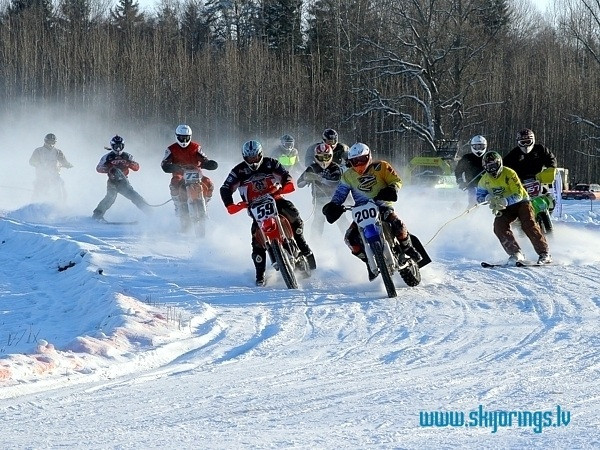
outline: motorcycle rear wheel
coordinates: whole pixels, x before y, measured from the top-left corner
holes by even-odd
[[[543,233],[547,234],[552,232],[553,230],[553,223],[552,223],[550,215],[548,211],[541,211],[537,216],[537,220]]]
[[[421,281],[421,276],[419,266],[414,260],[410,259],[407,261],[408,265],[399,271],[400,275],[404,281],[408,286],[413,287],[417,286]]]

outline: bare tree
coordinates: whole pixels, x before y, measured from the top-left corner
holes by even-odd
[[[411,133],[426,143],[427,148],[435,149],[436,141],[448,138],[457,139],[464,125],[466,106],[475,85],[483,81],[481,70],[482,55],[494,42],[495,36],[505,28],[508,18],[494,26],[484,19],[493,17],[499,10],[499,3],[476,0],[410,0],[401,2],[383,2],[382,8],[389,12],[388,18],[390,38],[387,42],[368,42],[378,53],[378,57],[363,61],[360,71],[372,74],[371,86],[360,86],[355,89],[367,99],[363,108],[356,112],[357,117],[378,112],[389,119],[385,132]]]

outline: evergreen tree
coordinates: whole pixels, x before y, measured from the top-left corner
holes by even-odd
[[[89,28],[91,21],[91,0],[63,0],[59,6],[59,14],[60,12],[59,23],[63,29],[73,31],[84,31]]]
[[[213,38],[214,42],[221,43],[232,40],[237,42],[241,46],[245,45],[251,40],[259,36],[260,13],[260,9],[255,0],[207,0],[205,4],[208,17],[215,18],[211,21]]]
[[[203,45],[209,42],[210,36],[210,25],[213,18],[210,17],[207,10],[199,0],[189,0],[184,4],[181,25],[181,32],[182,36],[185,41],[190,52],[195,52],[201,49]]]
[[[159,4],[157,8],[155,27],[165,38],[169,44],[174,44],[180,37],[179,31],[180,27],[178,16],[178,5],[173,3],[171,0],[162,0]]]
[[[134,0],[119,0],[116,6],[110,12],[110,16],[113,24],[119,31],[130,31],[136,28],[138,28],[145,23],[144,15],[139,10],[139,3]]]
[[[301,24],[302,0],[263,0],[263,13],[262,18],[264,34],[270,47],[274,49],[279,49],[296,53],[302,50],[303,46]]]
[[[52,0],[11,0],[8,6],[7,11],[7,15],[10,16],[18,15],[25,11],[31,10],[35,10],[45,17],[50,18],[53,12]]]
[[[473,26],[481,29],[483,33],[490,36],[494,36],[503,31],[508,31],[508,26],[511,20],[510,6],[507,0],[481,0],[481,2],[474,2],[473,6],[474,8],[473,14],[469,16],[470,21]]]

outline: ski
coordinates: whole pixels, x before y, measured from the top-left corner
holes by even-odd
[[[114,221],[100,220],[96,220],[96,222],[100,224],[117,225],[134,225],[140,223],[137,221]]]
[[[100,223],[105,223],[111,225],[133,225],[138,224],[138,221],[105,221]]]
[[[481,266],[485,268],[499,268],[522,267],[520,268],[527,267],[533,267],[550,266],[555,263],[539,264],[534,261],[518,261],[514,264],[508,263],[495,263],[481,262]]]
[[[506,267],[514,267],[514,265],[506,263],[495,263],[481,262],[481,266],[485,268],[489,268]]]
[[[552,263],[538,264],[537,262],[533,261],[518,261],[516,264],[517,267],[536,267],[551,266],[555,263],[551,262]]]

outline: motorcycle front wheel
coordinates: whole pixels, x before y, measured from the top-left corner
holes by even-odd
[[[284,279],[286,285],[288,289],[298,289],[298,284],[294,273],[294,269],[293,264],[291,260],[291,255],[284,249],[279,241],[276,241],[271,244],[274,258],[278,265],[279,271]]]
[[[396,289],[394,284],[386,262],[381,242],[376,241],[369,244],[373,252],[374,256],[385,286],[388,297],[392,298],[397,296]]]

